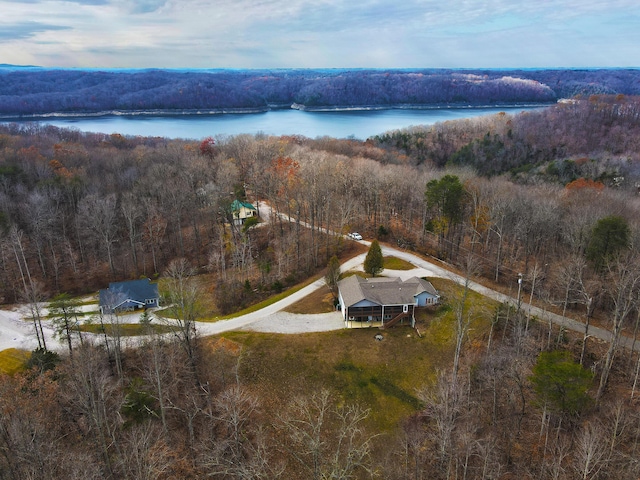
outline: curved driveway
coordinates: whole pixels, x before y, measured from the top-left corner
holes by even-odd
[[[306,315],[283,312],[284,309],[323,286],[326,282],[321,278],[279,301],[260,310],[236,318],[214,322],[197,322],[197,328],[201,335],[212,335],[234,330],[250,330],[281,333],[296,333],[326,331],[345,328],[340,312],[322,314]],[[31,324],[22,320],[23,316],[21,311],[0,311],[0,350],[13,347],[22,349],[31,350],[37,346]],[[437,277],[446,278],[460,284],[464,284],[464,277],[425,260],[411,253],[386,246],[382,246],[383,255],[397,257],[414,265],[416,269],[405,271],[387,271],[387,273],[405,279],[413,276],[422,277]],[[537,307],[521,303],[521,310],[542,321],[549,322],[580,333],[584,333],[584,323],[555,314]],[[469,285],[472,290],[497,301],[516,305],[516,299],[471,281]],[[362,267],[366,254],[361,254],[340,265],[343,272]],[[589,335],[607,342],[611,341],[611,333],[607,330],[590,325]],[[620,340],[622,346],[640,351],[640,341],[635,346],[632,338],[623,336]],[[47,345],[62,346],[59,342],[53,340],[51,326],[46,322]],[[359,241],[366,246],[371,244],[367,241]]]
[[[459,284],[464,284],[465,280],[464,277],[433,264],[413,254],[388,247],[382,246],[383,255],[391,255],[400,258],[428,271],[434,272],[431,276],[445,278],[449,279]],[[584,333],[584,323],[570,318],[558,315],[541,308],[521,302],[520,309],[530,316],[536,318],[541,321],[550,321],[554,324],[576,332]],[[487,297],[502,303],[508,303],[517,307],[517,300],[512,297],[496,291],[472,281],[469,284],[470,289]],[[589,336],[608,342],[611,341],[612,336],[610,331],[590,325],[589,328]],[[640,342],[634,343],[633,339],[628,337],[622,336],[619,343],[629,349],[633,347],[635,351],[640,350]]]
[[[305,315],[287,314],[287,320],[283,321],[282,315],[275,314],[326,284],[323,279],[319,279],[295,293],[261,310],[237,318],[210,323],[198,323],[198,330],[205,335],[240,329],[267,331],[279,331],[283,333],[299,333],[309,331],[321,331],[344,328],[341,315],[337,312],[329,314],[314,316],[312,321]],[[421,277],[439,277],[449,279],[459,284],[464,284],[465,278],[444,268],[427,261],[412,253],[386,246],[381,246],[384,256],[394,256],[415,265],[417,269],[406,271],[393,271],[393,275],[399,276],[404,279],[414,276]],[[521,309],[527,314],[541,321],[550,322],[567,329],[581,333],[584,333],[584,323],[558,315],[538,307],[521,302]],[[517,299],[470,281],[469,285],[470,289],[496,301],[517,306]],[[361,267],[367,254],[361,254],[345,262],[341,267],[342,272]],[[593,326],[589,326],[589,336],[609,342],[612,334],[607,330]],[[622,336],[619,344],[640,351],[640,342],[634,343],[632,338]],[[359,241],[366,246],[371,244],[367,241]],[[270,323],[271,319],[276,325]],[[279,329],[278,324],[283,325]]]

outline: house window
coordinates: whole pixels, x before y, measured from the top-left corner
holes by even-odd
[[[147,305],[155,303],[154,302],[154,300],[152,299],[146,299],[145,301]]]
[[[403,313],[407,313],[408,311],[408,305],[404,304],[406,305],[403,305]]]

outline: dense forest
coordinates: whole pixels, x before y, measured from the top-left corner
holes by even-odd
[[[31,357],[32,369],[0,383],[0,478],[462,478],[639,478],[640,411],[637,406],[638,355],[621,350],[621,336],[636,336],[640,322],[640,131],[640,98],[619,94],[582,96],[517,116],[505,114],[391,132],[366,141],[242,135],[191,141],[84,133],[47,126],[10,124],[0,127],[0,294],[4,303],[36,304],[59,293],[91,293],[111,281],[146,276],[160,279],[181,326],[174,338],[149,334],[139,348],[126,350],[108,339],[105,346],[79,343],[63,357],[40,350]],[[322,271],[331,258],[354,246],[337,234],[352,231],[440,260],[471,278],[490,284],[523,300],[584,321],[584,336],[535,321],[504,305],[490,306],[484,314],[469,307],[467,287],[449,287],[440,315],[451,315],[450,334],[438,337],[434,320],[424,336],[442,342],[434,357],[415,357],[423,366],[441,357],[443,367],[425,374],[422,382],[403,389],[379,372],[364,377],[365,367],[348,354],[327,371],[273,377],[276,359],[299,370],[315,368],[329,353],[297,363],[298,355],[326,350],[307,335],[295,340],[236,333],[228,339],[200,339],[192,331],[194,319],[233,312]],[[373,394],[354,395],[354,389],[374,388],[404,402],[403,417],[380,433],[369,420],[382,405]],[[275,215],[262,226],[233,224],[230,206],[234,199],[251,200],[266,217],[267,205],[292,220]],[[589,323],[610,330],[613,341],[604,343],[590,338]],[[385,349],[408,341],[402,332],[389,334]],[[330,379],[336,388],[325,391],[323,381]],[[352,336],[331,337],[336,344]]]
[[[63,70],[0,67],[0,116],[25,116],[57,113],[70,115],[118,112],[143,112],[184,113],[238,111],[264,111],[270,108],[313,108],[366,107],[409,107],[476,106],[550,103],[577,95],[610,94],[640,95],[640,71],[631,69],[601,70],[430,70],[230,70],[204,71],[138,70],[122,71]]]

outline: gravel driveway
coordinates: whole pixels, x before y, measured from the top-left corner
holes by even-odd
[[[295,293],[261,310],[235,318],[211,323],[198,322],[197,327],[201,335],[214,335],[233,330],[248,330],[264,332],[292,334],[311,332],[319,332],[342,329],[344,325],[341,314],[337,312],[318,314],[293,314],[282,310],[324,285],[324,279],[318,279]],[[20,320],[24,313],[22,308],[17,311],[0,311],[0,350],[12,347],[30,350],[36,347],[32,324]],[[385,271],[385,275],[398,276],[404,279],[412,276],[423,277],[443,277],[458,283],[464,283],[464,278],[410,253],[383,246],[383,255],[392,255],[412,263],[417,268],[406,271]],[[550,321],[573,331],[581,332],[585,329],[581,322],[568,318],[564,318],[534,306],[522,305],[523,311],[546,322]],[[515,299],[494,291],[475,282],[469,283],[471,289],[497,301],[515,303]],[[345,262],[341,267],[343,272],[354,269],[361,269],[365,254],[361,254]],[[589,331],[590,335],[605,341],[611,341],[611,333],[606,330],[591,326]],[[65,347],[51,338],[52,331],[49,322],[45,322],[48,347],[61,349]],[[628,348],[632,346],[640,351],[640,343],[634,343],[632,338],[622,337],[620,343]],[[369,245],[368,241],[361,241],[362,244]]]
[[[248,325],[245,329],[260,332],[293,334],[297,333],[318,332],[336,330],[344,328],[344,322],[340,312],[335,312],[319,314],[297,314],[281,311],[276,313]]]

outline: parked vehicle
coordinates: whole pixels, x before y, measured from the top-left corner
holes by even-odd
[[[356,232],[353,232],[348,234],[348,237],[354,240],[355,240],[359,241],[363,239],[361,235],[360,234]]]

